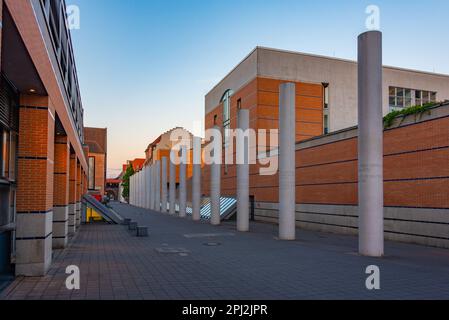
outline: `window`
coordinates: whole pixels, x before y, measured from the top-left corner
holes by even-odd
[[[17,163],[16,161],[18,137],[17,133],[11,131],[10,136],[9,165],[9,173],[8,177],[10,181],[16,181],[16,167]]]
[[[221,101],[223,105],[223,119],[224,141],[224,146],[225,150],[227,148],[229,144],[231,124],[231,97],[233,93],[233,91],[231,90],[227,90],[223,96],[222,100]]]
[[[89,165],[88,172],[89,170],[88,181],[88,186],[89,190],[95,190],[95,157],[89,157]]]
[[[391,111],[399,110],[405,108],[417,105],[418,106],[431,102],[436,102],[436,92],[432,92],[420,90],[416,90],[396,87],[389,87],[389,106]]]
[[[325,83],[323,85],[323,130],[324,134],[328,134],[330,129],[329,126],[329,84]]]
[[[437,100],[437,94],[436,92],[432,92],[420,90],[416,90],[415,93],[416,101],[416,105],[423,105],[429,103],[438,101]]]
[[[10,141],[9,135],[9,131],[8,131],[4,129],[0,129],[0,141],[1,139],[0,145],[1,151],[0,149],[1,154],[0,163],[0,177],[6,179],[10,178],[9,177],[9,170],[10,154],[9,150],[10,148],[9,139]]]

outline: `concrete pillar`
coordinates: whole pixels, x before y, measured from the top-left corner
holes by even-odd
[[[279,210],[279,240],[296,240],[296,180],[295,176],[296,172],[295,163],[296,122],[296,112],[295,108],[296,96],[296,87],[294,83],[285,83],[280,85],[279,131]]]
[[[160,160],[157,160],[155,166],[155,190],[156,194],[155,197],[155,210],[160,212],[161,210],[161,164]]]
[[[140,207],[140,175],[140,171],[136,173],[136,207]]]
[[[45,276],[51,264],[52,257],[53,207],[54,152],[55,112],[49,105],[48,97],[34,96],[20,96],[19,132],[20,142],[18,146],[17,195],[16,243],[16,260],[15,271],[17,276]]]
[[[378,258],[384,255],[384,209],[383,186],[383,128],[382,105],[382,34],[378,31],[370,31],[360,35],[358,39],[358,106],[359,128],[358,146],[359,158],[359,254]]]
[[[134,193],[135,187],[135,174],[130,177],[130,204],[134,206],[135,204],[135,197]]]
[[[146,166],[145,175],[144,179],[145,179],[146,190],[145,195],[145,207],[146,209],[150,209],[150,196],[149,198],[150,191],[151,185],[150,187],[149,178],[150,174],[149,173],[149,166]]]
[[[77,158],[75,154],[70,154],[69,181],[69,211],[68,232],[69,236],[73,236],[76,231],[76,200],[77,176],[76,172],[77,164]]]
[[[68,243],[69,198],[69,175],[70,153],[70,145],[67,136],[55,136],[54,155],[55,158],[54,163],[54,176],[53,187],[54,191],[53,196],[53,241],[52,245],[53,249],[62,249],[66,247]]]
[[[138,175],[139,183],[139,207],[142,208],[143,190],[143,183],[142,170],[140,170]]]
[[[139,207],[142,208],[143,208],[144,189],[143,187],[144,183],[143,174],[143,167],[140,172],[139,170]]]
[[[214,156],[214,162],[210,165],[211,171],[210,198],[211,196],[211,225],[218,225],[221,223],[220,208],[221,186],[221,173],[222,151],[221,146],[222,142],[214,141]],[[215,125],[214,129],[220,131],[219,127]]]
[[[192,190],[192,219],[195,221],[199,221],[201,218],[200,214],[201,206],[201,165],[202,161],[201,156],[202,156],[201,151],[201,137],[193,137],[193,167]]]
[[[131,205],[133,204],[133,195],[132,191],[133,187],[133,176],[130,176],[129,179],[129,193],[128,198],[130,206]]]
[[[145,172],[145,177],[146,191],[145,198],[146,208],[149,209],[151,208],[150,197],[151,189],[150,176],[150,166],[147,165],[146,168]]]
[[[237,133],[237,159],[240,161],[237,161],[237,230],[241,232],[249,232],[249,218],[250,220],[249,211],[249,154],[248,150],[249,146],[249,138],[245,140],[245,134],[249,128],[249,109],[240,109],[238,112],[238,128],[240,129]]]
[[[170,170],[169,171],[169,212],[172,216],[176,213],[175,209],[176,193],[176,167],[172,159],[174,159],[174,153],[175,152],[171,151],[171,155],[169,163]]]
[[[134,176],[134,204],[137,208],[138,206],[138,172],[136,172]]]
[[[156,210],[156,192],[155,175],[155,165],[154,163],[151,167],[151,186],[152,190],[151,195],[151,208],[152,210]]]
[[[186,183],[187,175],[186,177],[187,171],[187,150],[186,146],[182,146],[181,148],[180,175],[179,180],[180,178],[179,193],[179,215],[182,219],[186,217],[187,192],[187,187]]]
[[[162,168],[161,193],[161,212],[163,213],[167,213],[167,167],[168,163],[167,161],[167,157],[163,157],[161,161]]]

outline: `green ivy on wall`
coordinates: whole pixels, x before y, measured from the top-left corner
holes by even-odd
[[[384,128],[386,129],[392,126],[394,122],[395,119],[401,116],[404,118],[407,116],[412,115],[421,116],[426,112],[427,112],[432,108],[441,103],[437,102],[432,102],[422,105],[409,107],[404,109],[391,112],[383,118],[384,124]]]

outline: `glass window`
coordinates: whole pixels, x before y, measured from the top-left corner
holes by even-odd
[[[437,100],[437,93],[435,92],[431,92],[430,98],[431,102],[436,102]]]
[[[16,163],[17,148],[17,144],[18,140],[17,135],[16,133],[11,132],[10,137],[10,151],[9,160],[10,158],[9,165],[9,180],[11,181],[15,181],[16,179],[16,169],[17,161]]]
[[[328,134],[329,132],[329,117],[326,113],[324,116],[324,134]]]
[[[422,103],[423,105],[428,103],[430,102],[429,97],[429,92],[427,91],[423,91],[422,94],[423,95],[422,99]]]
[[[231,124],[231,97],[233,93],[232,90],[229,90],[224,93],[222,100],[223,108],[223,118],[224,140],[224,147],[227,148],[229,144]]]
[[[9,204],[10,196],[10,186],[0,184],[0,226],[4,226],[9,224],[10,222],[10,202]]]
[[[95,190],[95,157],[89,157],[89,165],[88,172],[89,170],[88,182],[88,186],[89,190]]]
[[[1,137],[0,135],[1,143],[1,158],[0,163],[1,161],[0,173],[0,177],[7,178],[9,177],[9,160],[10,162],[9,155],[9,132],[3,129],[1,129]]]
[[[405,95],[404,100],[404,106],[407,107],[411,107],[412,105],[412,90],[408,89],[405,89],[404,94]]]
[[[389,102],[390,110],[392,111],[413,106],[413,105],[420,106],[427,103],[432,102],[436,102],[436,92],[432,92],[421,90],[406,89],[404,88],[389,87]]]
[[[327,109],[329,108],[329,87],[328,85],[324,87],[324,108]]]

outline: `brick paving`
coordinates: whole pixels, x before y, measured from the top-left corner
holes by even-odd
[[[100,224],[84,225],[66,250],[56,253],[53,266],[45,278],[18,278],[0,294],[0,299],[13,300],[23,299],[42,300],[62,299],[67,300],[91,299],[98,300],[154,299],[197,300],[221,299],[449,299],[449,250],[388,242],[386,246],[387,257],[380,259],[361,257],[356,254],[358,238],[298,230],[298,242],[283,242],[275,240],[278,226],[252,222],[252,233],[241,234],[234,231],[234,222],[227,222],[219,227],[215,227],[120,204],[113,204],[115,210],[124,217],[130,218],[149,228],[150,234],[149,238],[137,238],[123,226]],[[365,268],[373,264],[381,268],[381,291],[368,291],[365,286]],[[65,270],[68,265],[78,265],[81,272],[81,290],[70,291],[65,288]]]

